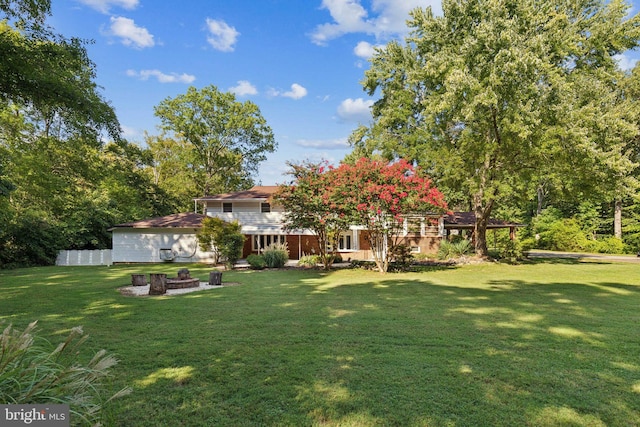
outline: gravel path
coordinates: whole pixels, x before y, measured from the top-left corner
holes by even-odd
[[[172,295],[183,294],[198,291],[222,288],[227,285],[213,286],[210,285],[206,282],[200,282],[199,286],[197,287],[178,289],[168,289],[165,295]],[[149,284],[145,286],[128,286],[119,288],[120,292],[124,295],[133,296],[148,296],[150,287]]]

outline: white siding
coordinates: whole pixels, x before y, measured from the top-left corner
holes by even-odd
[[[171,249],[175,255],[174,262],[213,262],[213,257],[211,253],[203,252],[199,249],[197,239],[193,229],[114,229],[112,234],[113,246],[112,259],[113,263],[151,263],[164,262],[160,257],[160,249]]]
[[[262,201],[228,201],[227,203],[232,203],[232,213],[247,213],[251,212],[256,213],[261,213]],[[223,201],[208,201],[206,205],[206,210],[207,214],[215,214],[223,212]],[[275,205],[271,204],[271,212],[284,212],[282,205]]]

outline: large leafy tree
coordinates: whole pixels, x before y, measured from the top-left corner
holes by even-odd
[[[191,167],[200,196],[251,187],[259,162],[266,160],[266,154],[275,151],[276,143],[271,129],[263,118],[257,105],[249,101],[241,102],[237,101],[234,94],[220,91],[212,85],[199,90],[191,86],[185,94],[163,100],[155,109],[155,115],[161,119],[161,129],[167,134],[163,137],[172,137],[186,142],[193,151]]]
[[[112,140],[120,140],[120,126],[114,111],[110,104],[102,97],[94,80],[96,76],[95,65],[88,57],[85,47],[85,42],[77,38],[69,39],[55,34],[43,23],[50,10],[49,1],[0,2],[0,17],[3,12],[6,19],[0,22],[0,55],[3,59],[0,63],[0,102],[18,105],[20,111],[26,112],[28,119],[38,122],[40,132],[48,136],[66,137],[70,134],[80,135],[89,141],[99,142],[104,131]]]
[[[404,222],[414,215],[421,219],[431,214],[439,214],[445,211],[447,207],[443,194],[434,186],[422,168],[415,167],[404,159],[391,163],[363,158],[352,164],[344,163],[331,172],[332,183],[331,196],[333,203],[352,223],[365,227],[365,237],[369,242],[375,263],[380,272],[386,272],[393,257],[396,247],[401,244],[403,231],[405,227]]]
[[[351,223],[341,206],[338,205],[332,194],[335,186],[334,168],[325,162],[316,163],[307,161],[299,164],[290,163],[289,175],[293,176],[290,183],[280,185],[274,197],[278,204],[282,205],[285,211],[284,218],[288,230],[305,229],[310,230],[316,235],[321,259],[326,270],[330,269],[335,257],[341,232],[348,230]]]
[[[409,25],[412,30],[404,45],[393,41],[375,55],[365,77],[364,88],[372,95],[379,90],[382,96],[374,106],[374,123],[370,128],[359,131],[354,140],[358,149],[365,152],[375,150],[387,155],[411,158],[430,171],[440,186],[453,194],[465,194],[476,215],[475,238],[477,255],[487,256],[486,225],[492,211],[499,204],[536,189],[539,181],[549,177],[549,171],[566,170],[573,182],[588,182],[592,189],[611,184],[630,170],[623,143],[633,132],[626,117],[627,107],[616,98],[615,90],[621,76],[613,56],[638,45],[640,18],[627,16],[628,5],[618,0],[605,3],[597,0],[544,1],[536,0],[494,0],[466,1],[444,0],[443,16],[435,17],[429,9],[414,9]]]

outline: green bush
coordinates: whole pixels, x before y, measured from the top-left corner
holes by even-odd
[[[0,404],[43,404],[50,403],[70,405],[71,416],[77,420],[74,424],[86,423],[93,425],[99,424],[101,411],[104,405],[113,399],[130,393],[130,389],[126,388],[107,399],[103,398],[104,390],[101,383],[118,360],[101,349],[85,366],[78,361],[79,347],[88,338],[79,327],[73,328],[67,339],[52,350],[48,342],[42,339],[37,342],[33,334],[37,322],[33,322],[22,332],[13,329],[11,325],[5,328],[0,337]]]
[[[610,254],[621,254],[625,253],[625,245],[621,239],[611,236],[610,236],[600,240],[593,241],[592,248],[591,250],[594,252]]]
[[[249,265],[251,269],[257,270],[261,270],[265,268],[266,267],[266,263],[264,257],[261,255],[252,254],[247,257],[247,262]]]
[[[513,240],[509,239],[501,244],[498,250],[498,258],[500,259],[507,260],[513,262],[520,260],[524,258],[522,246],[518,240]]]
[[[219,257],[225,259],[225,269],[232,269],[241,256],[245,240],[245,236],[241,232],[241,225],[236,221],[228,222],[216,217],[208,217],[203,220],[201,229],[197,231],[196,236],[202,251],[213,251]]]
[[[588,250],[590,246],[590,242],[578,223],[575,219],[562,219],[551,223],[547,229],[539,232],[538,248],[543,249],[562,251],[577,251]]]
[[[289,252],[286,243],[284,244],[275,243],[270,245],[265,248],[262,255],[268,268],[280,268],[284,266],[288,260]]]
[[[13,221],[6,224],[2,224],[0,234],[0,268],[11,268],[54,265],[59,250],[64,248],[61,228],[32,213],[27,212],[16,217]]]
[[[351,263],[351,267],[354,268],[358,268],[366,270],[376,270],[377,266],[375,262],[373,261],[356,260],[352,260]]]
[[[407,270],[412,263],[414,259],[413,255],[409,246],[405,245],[398,245],[393,248],[392,253],[393,264],[392,269],[402,271]]]
[[[333,255],[328,255],[333,257],[332,263],[341,263],[343,262],[343,258],[342,258],[341,254],[337,253]]]
[[[451,242],[447,240],[442,240],[439,248],[437,254],[438,259],[445,260],[445,259],[456,258],[469,254],[471,251],[471,242],[468,240],[459,240],[456,242]]]
[[[304,255],[299,259],[298,264],[299,266],[308,267],[316,267],[320,262],[320,256],[318,255]]]

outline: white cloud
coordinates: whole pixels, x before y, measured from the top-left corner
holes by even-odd
[[[175,73],[167,74],[162,72],[158,70],[142,70],[138,71],[132,70],[127,70],[126,74],[130,77],[135,77],[141,80],[147,80],[152,77],[156,78],[158,82],[163,83],[180,83],[189,84],[196,80],[195,76],[184,73],[182,74]]]
[[[633,58],[632,58],[624,54],[618,54],[613,57],[618,63],[619,67],[623,70],[625,71],[629,71],[634,68],[638,60],[639,59]]]
[[[255,86],[248,81],[242,80],[237,82],[237,86],[229,88],[229,91],[233,93],[238,96],[256,95],[258,92]]]
[[[123,17],[110,17],[111,25],[111,34],[121,38],[122,43],[127,46],[132,46],[136,48],[143,48],[155,46],[154,36],[150,34],[146,28],[136,26],[135,22],[131,19]]]
[[[354,99],[348,98],[341,103],[337,110],[337,114],[342,120],[349,121],[359,122],[361,123],[371,121],[371,108],[374,103],[374,100],[363,100],[362,98]]]
[[[215,49],[224,52],[231,52],[234,50],[234,46],[240,33],[235,28],[230,26],[226,23],[224,21],[207,18],[206,22],[209,33],[207,40]]]
[[[76,0],[81,3],[86,5],[100,12],[104,13],[108,13],[111,7],[114,6],[123,8],[129,10],[135,9],[138,6],[139,2],[138,0]]]
[[[391,37],[406,33],[407,29],[406,24],[410,11],[418,7],[426,8],[431,5],[435,13],[441,13],[441,0],[372,0],[371,12],[362,7],[361,0],[323,0],[321,8],[328,10],[334,22],[319,25],[311,35],[312,42],[319,45],[326,45],[328,41],[349,33],[364,33],[372,35],[379,39]]]
[[[274,97],[278,97],[278,96],[291,98],[296,100],[305,97],[308,93],[306,88],[296,83],[293,83],[289,91],[283,92],[273,88],[270,88],[267,93],[270,96]]]
[[[380,45],[373,45],[364,41],[360,41],[354,49],[354,54],[360,58],[369,59],[374,55],[376,47],[380,47]]]
[[[283,93],[282,96],[294,99],[300,99],[306,96],[307,94],[307,89],[300,85],[296,83],[295,83],[291,85],[291,90]]]
[[[348,138],[337,138],[339,139],[317,140],[309,140],[303,139],[296,141],[297,145],[307,148],[320,149],[332,150],[337,149],[348,149],[349,145]]]

